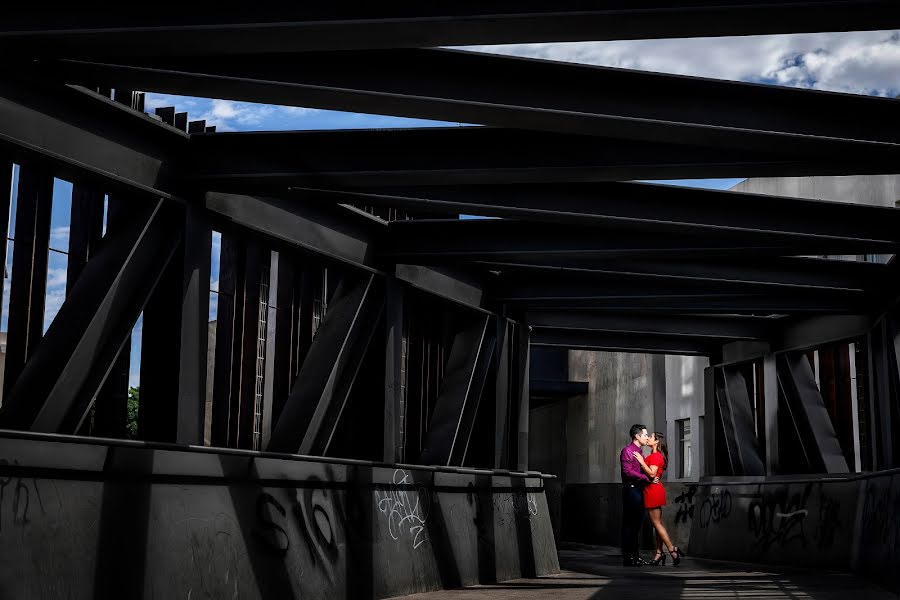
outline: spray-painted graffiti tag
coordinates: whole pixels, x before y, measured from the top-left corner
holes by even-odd
[[[695,508],[695,496],[699,487],[695,485],[690,485],[680,494],[674,499],[674,503],[677,507],[677,511],[675,517],[675,523],[685,523],[689,520],[693,519]]]
[[[799,492],[789,495],[789,488],[785,487],[765,492],[759,487],[748,508],[748,528],[755,538],[754,546],[765,552],[774,545],[782,547],[797,541],[803,547],[807,546],[804,528],[804,520],[808,514],[807,501],[811,492],[811,484],[807,484],[803,492]]]
[[[398,469],[393,473],[392,484],[375,490],[375,504],[387,522],[389,534],[393,540],[398,540],[408,533],[412,540],[412,545],[414,549],[419,547],[428,540],[426,529],[426,523],[430,508],[430,498],[427,488],[420,484],[413,484],[409,475],[404,470]]]
[[[710,523],[717,524],[730,515],[732,507],[732,500],[730,492],[727,489],[720,492],[714,491],[706,498],[701,506],[699,523],[701,528],[706,528]]]

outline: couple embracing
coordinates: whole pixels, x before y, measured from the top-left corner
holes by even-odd
[[[624,566],[665,565],[666,559],[663,549],[667,549],[672,556],[674,567],[679,565],[684,553],[673,545],[667,531],[662,522],[662,507],[666,504],[665,491],[660,479],[667,465],[668,450],[662,433],[656,432],[650,435],[644,425],[636,424],[629,430],[631,441],[620,453],[622,484],[622,549]],[[656,556],[649,562],[640,557],[638,539],[645,515],[648,515],[656,533]],[[645,458],[642,452],[644,446],[650,447],[651,453]]]

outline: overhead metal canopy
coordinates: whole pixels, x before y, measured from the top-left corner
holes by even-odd
[[[502,2],[492,1],[463,5],[457,2],[401,2],[388,5],[308,5],[279,7],[277,11],[254,5],[218,13],[183,7],[175,14],[142,14],[136,16],[110,6],[62,8],[42,12],[32,7],[6,9],[0,32],[0,48],[5,54],[10,48],[21,54],[102,57],[132,55],[198,55],[439,46],[535,42],[663,38],[891,29],[900,26],[900,7],[891,0],[686,0],[585,1],[581,0]]]
[[[473,7],[435,3],[372,8],[237,9],[219,17],[191,11],[135,18],[106,9],[61,9],[49,14],[11,8],[0,27],[4,77],[0,92],[0,151],[13,160],[50,160],[56,175],[100,181],[115,188],[199,205],[214,221],[409,287],[482,313],[534,324],[534,343],[636,351],[706,353],[729,340],[776,339],[788,315],[874,314],[897,299],[896,266],[829,260],[813,256],[894,255],[900,245],[900,213],[888,208],[637,183],[640,179],[879,174],[896,172],[900,159],[900,134],[883,124],[900,121],[900,101],[433,48],[446,45],[760,34],[764,33],[880,29],[900,26],[900,6],[890,0],[837,0],[768,2],[687,0],[675,2],[646,1],[483,3]],[[72,84],[101,89],[139,90],[423,118],[461,126],[392,130],[185,133]],[[347,205],[404,211],[416,218],[385,223]],[[481,221],[446,219],[461,214],[501,218]]]

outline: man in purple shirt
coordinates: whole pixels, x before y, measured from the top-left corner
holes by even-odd
[[[635,424],[630,429],[631,442],[620,452],[621,476],[623,485],[622,504],[622,511],[621,542],[624,566],[639,566],[646,563],[639,557],[639,535],[646,513],[643,500],[643,489],[651,479],[644,474],[633,453],[649,443],[649,435],[646,428],[643,424]]]

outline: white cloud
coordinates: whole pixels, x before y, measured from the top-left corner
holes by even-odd
[[[469,47],[470,50],[631,69],[744,81],[776,83],[780,85],[873,95],[896,96],[900,91],[900,31],[877,31],[871,32],[828,33],[711,38],[529,44]]]
[[[60,226],[52,228],[50,235],[50,245],[52,248],[66,250],[68,247],[70,232],[70,226]]]
[[[60,268],[48,268],[47,287],[48,290],[53,290],[60,287],[65,288],[67,277],[67,268],[64,267]]]
[[[52,290],[48,289],[45,300],[44,321],[43,319],[45,333],[46,332],[59,310],[65,300],[65,281],[63,277],[63,287]]]

